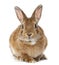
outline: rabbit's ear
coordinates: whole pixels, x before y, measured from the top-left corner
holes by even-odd
[[[37,21],[40,19],[42,11],[42,5],[39,5],[35,10],[32,16],[32,18],[33,18]]]
[[[23,23],[24,18],[26,17],[23,11],[17,6],[16,5],[15,10],[16,14],[21,23]]]

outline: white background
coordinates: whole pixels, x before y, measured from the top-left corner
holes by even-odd
[[[30,63],[29,64],[25,62],[21,62],[14,59],[14,57],[13,57],[9,47],[9,39],[10,35],[14,30],[14,29],[18,28],[17,27],[20,23],[16,16],[14,9],[15,6],[19,6],[26,14],[29,18],[32,14],[35,8],[40,4],[44,5],[43,6],[42,16],[38,24],[42,27],[44,31],[46,36],[47,36],[48,40],[48,45],[45,51],[46,52],[44,52],[48,59],[49,60],[41,61],[36,63],[32,63],[31,65],[35,65],[33,64],[38,65],[36,64],[45,65],[59,65],[59,1],[57,0],[0,0],[0,65],[21,65],[19,64],[23,65],[27,64],[25,65],[30,65]]]

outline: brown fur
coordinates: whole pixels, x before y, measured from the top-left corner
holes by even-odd
[[[36,61],[36,60],[39,55],[39,58],[44,58],[43,52],[45,49],[47,45],[47,39],[46,36],[44,35],[44,33],[42,29],[40,26],[37,26],[37,28],[35,29],[34,25],[35,25],[35,22],[37,19],[35,20],[35,17],[32,16],[31,18],[27,18],[24,13],[21,11],[22,13],[21,15],[23,15],[21,19],[22,20],[21,24],[22,23],[22,25],[19,26],[13,33],[11,34],[9,42],[10,41],[10,48],[12,47],[16,53],[16,54],[13,55],[18,58],[18,59],[21,58],[23,60],[28,62]],[[24,40],[25,38],[27,39],[28,38],[28,35],[26,34],[31,33],[31,38],[35,38],[37,36],[37,34],[40,35],[40,38],[36,41],[36,43],[33,45],[30,44],[30,42],[24,41],[19,39],[19,36],[21,36],[22,35],[24,37]],[[19,14],[17,14],[16,12],[17,16],[19,18],[20,21]],[[23,29],[21,27],[23,25],[24,26]],[[41,5],[39,6],[39,9],[40,9]],[[22,18],[25,18],[22,20]],[[11,48],[11,51],[13,52]],[[19,8],[16,9],[18,10]],[[40,15],[40,16],[42,16]],[[21,10],[21,9],[20,9]],[[18,12],[18,11],[17,11]],[[33,14],[34,15],[34,14]]]

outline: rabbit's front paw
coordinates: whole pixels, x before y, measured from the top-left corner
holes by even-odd
[[[23,61],[31,63],[36,62],[35,59],[34,59],[31,57],[25,54],[25,56],[24,54],[21,58]]]

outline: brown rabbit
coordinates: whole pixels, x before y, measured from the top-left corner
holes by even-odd
[[[41,16],[42,10],[42,5],[40,5],[35,9],[34,13],[33,13],[31,18],[27,18],[23,11],[18,7],[16,5],[15,10],[16,14],[21,23],[20,27],[19,25],[18,28],[11,34],[10,38],[9,42],[10,40],[10,47],[12,52],[15,57],[24,61],[31,62],[37,61],[40,60],[46,59],[46,58],[43,53],[46,48],[47,44],[47,40],[46,36],[45,36],[43,31],[41,27],[38,25],[37,25],[39,20]]]

